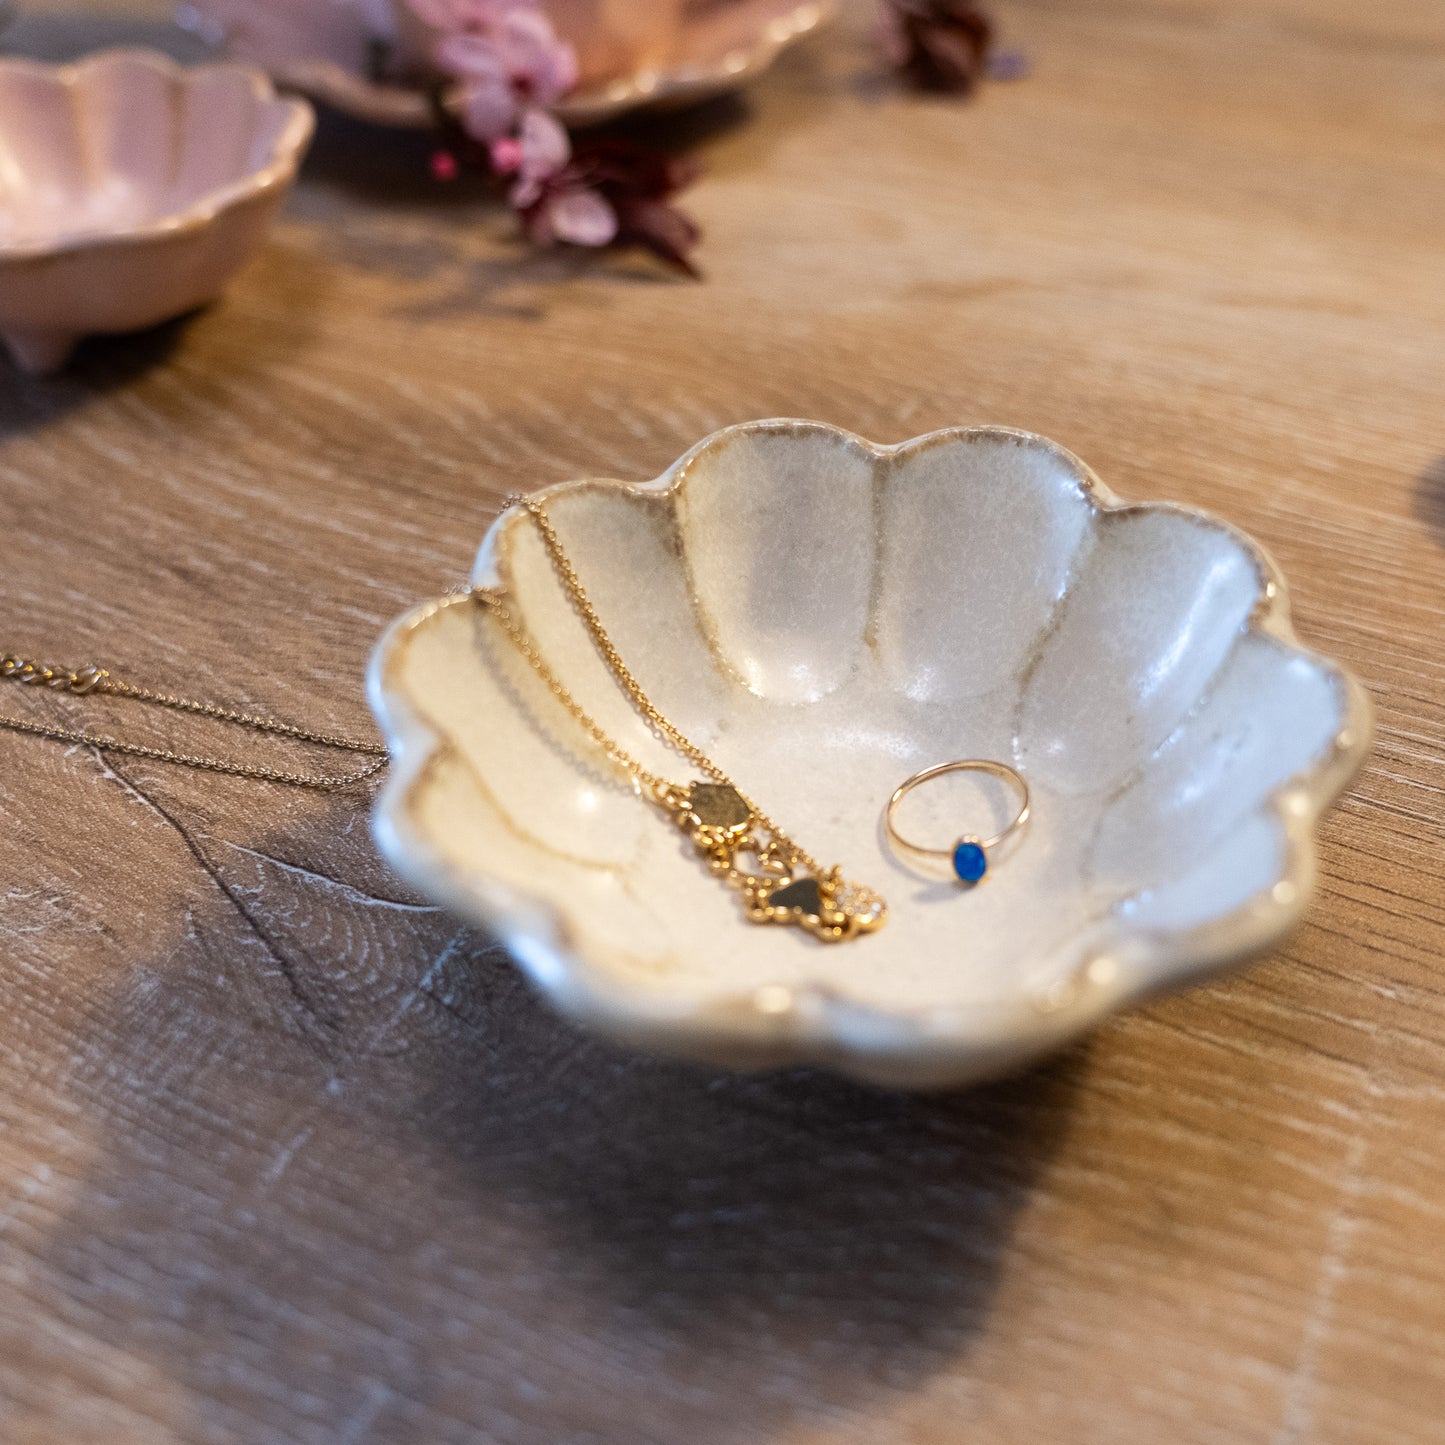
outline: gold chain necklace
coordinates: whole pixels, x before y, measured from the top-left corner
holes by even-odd
[[[0,677],[25,685],[78,696],[114,696],[161,708],[198,715],[234,726],[377,759],[354,773],[335,775],[297,773],[136,744],[82,730],[38,723],[0,714],[0,728],[55,741],[90,746],[99,750],[253,780],[323,790],[341,789],[371,778],[388,765],[388,753],[383,745],[307,730],[254,714],[134,686],[95,666],[74,670],[51,667],[7,654],[0,656]]]
[[[711,871],[740,894],[747,918],[755,924],[795,924],[824,942],[843,942],[880,929],[887,919],[886,902],[875,891],[844,879],[838,866],[826,870],[738,788],[729,776],[654,705],[616,649],[541,503],[529,497],[513,496],[504,506],[524,509],[535,522],[560,583],[620,689],[656,735],[694,765],[709,780],[677,785],[648,770],[602,729],[553,672],[499,590],[477,589],[472,596],[497,620],[511,641],[553,696],[603,752],[691,840]]]
[[[841,942],[874,932],[887,922],[885,899],[867,887],[845,880],[839,867],[824,869],[653,704],[612,643],[543,506],[531,498],[513,497],[506,506],[518,505],[534,519],[560,582],[620,689],[656,735],[697,768],[707,780],[678,785],[653,773],[636,760],[585,711],[551,669],[500,591],[477,589],[471,595],[498,620],[507,635],[550,692],[594,742],[693,843],[712,873],[739,893],[749,922],[796,925],[824,942]],[[128,742],[107,735],[0,714],[0,729],[118,754],[252,780],[320,790],[344,789],[375,776],[389,764],[386,746],[306,729],[257,714],[135,686],[94,665],[74,670],[49,666],[6,653],[0,655],[0,679],[79,697],[108,696],[193,715],[269,735],[372,758],[367,766],[346,774],[306,774]]]

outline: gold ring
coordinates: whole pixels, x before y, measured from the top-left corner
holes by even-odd
[[[961,883],[973,885],[982,881],[989,869],[991,852],[1026,825],[1029,819],[1031,803],[1029,785],[1016,770],[1005,764],[989,760],[971,759],[941,764],[919,772],[900,785],[891,796],[884,815],[885,827],[891,841],[900,848],[919,857],[948,860]],[[999,778],[1011,784],[1020,796],[1020,807],[1012,822],[994,837],[984,838],[969,834],[959,837],[951,847],[943,849],[923,847],[904,838],[897,829],[895,821],[898,808],[904,798],[917,787],[942,776],[962,772],[982,772]]]

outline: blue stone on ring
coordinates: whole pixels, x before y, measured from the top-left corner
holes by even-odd
[[[953,867],[959,879],[964,883],[975,884],[982,880],[988,869],[988,861],[986,851],[978,841],[965,839],[958,842],[953,853]]]

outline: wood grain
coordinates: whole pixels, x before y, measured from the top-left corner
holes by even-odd
[[[71,376],[42,384],[0,367],[0,644],[354,731],[369,727],[359,678],[376,633],[399,610],[456,582],[503,493],[586,472],[645,478],[718,425],[773,413],[820,417],[887,442],[948,424],[995,421],[1046,432],[1085,456],[1121,494],[1209,506],[1267,543],[1294,585],[1301,634],[1367,679],[1380,711],[1374,763],[1325,829],[1320,898],[1291,944],[1243,975],[1131,1014],[1044,1070],[979,1093],[910,1101],[811,1075],[725,1079],[608,1050],[553,1020],[494,949],[402,892],[373,855],[362,800],[294,794],[0,736],[0,1437],[9,1445],[489,1441],[504,1445],[936,1445],[1047,1442],[1393,1445],[1440,1440],[1445,1409],[1445,914],[1442,737],[1445,733],[1445,15],[1435,0],[997,0],[1035,74],[966,106],[902,96],[875,72],[861,0],[828,37],[799,51],[749,97],[686,123],[709,172],[690,200],[707,231],[704,285],[673,282],[642,260],[529,255],[483,198],[429,183],[422,144],[329,120],[284,225],[222,305],[151,336],[88,345]],[[99,13],[72,23],[32,15],[18,40],[59,47],[102,34]],[[144,717],[27,695],[33,715],[139,726]]]

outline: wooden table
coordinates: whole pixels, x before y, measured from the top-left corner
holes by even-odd
[[[0,1437],[10,1445],[483,1441],[506,1445],[896,1445],[1435,1442],[1445,1438],[1445,875],[1441,751],[1445,720],[1445,16],[1436,0],[997,0],[1035,74],[964,105],[905,97],[876,74],[862,1],[747,98],[687,122],[709,174],[689,200],[706,229],[704,285],[673,281],[643,259],[528,254],[504,213],[428,179],[423,144],[328,122],[284,225],[222,305],[153,336],[91,345],[66,378],[34,382],[0,365],[0,646],[358,732],[369,728],[360,675],[377,632],[398,611],[457,582],[504,492],[585,473],[645,478],[716,426],[772,413],[822,417],[883,441],[983,419],[1047,432],[1081,453],[1124,495],[1207,505],[1264,540],[1294,584],[1301,634],[1366,678],[1380,710],[1374,764],[1325,826],[1320,894],[1307,924],[1277,956],[1239,976],[1136,1012],[1027,1078],[955,1097],[893,1098],[818,1075],[722,1078],[600,1047],[552,1018],[497,950],[403,892],[373,854],[363,798],[294,793],[0,735]],[[6,689],[6,704],[134,732],[151,719]],[[20,33],[27,46],[102,33],[39,18]]]

